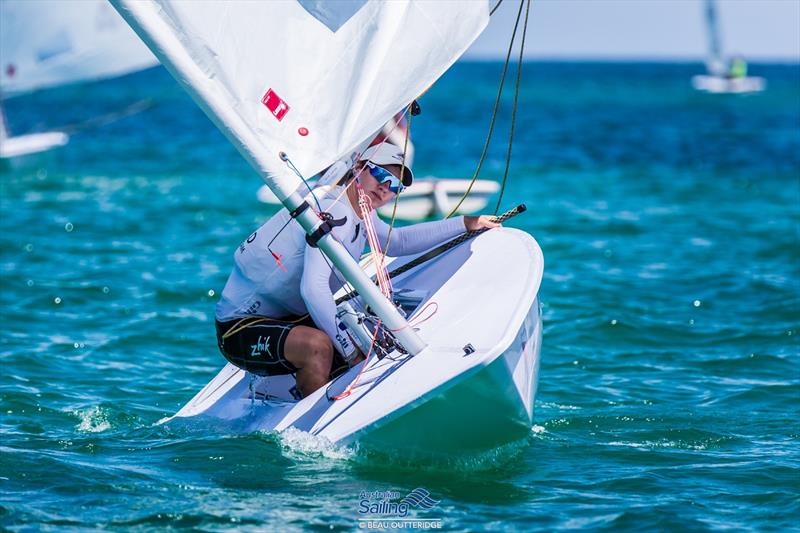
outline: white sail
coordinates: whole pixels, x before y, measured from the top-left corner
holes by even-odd
[[[302,175],[309,177],[373,136],[391,117],[427,89],[464,52],[489,22],[489,6],[486,0],[451,1],[397,0],[392,2],[356,0],[325,2],[315,0],[170,2],[166,0],[111,0],[112,4],[260,175],[286,207],[295,211],[304,200],[295,192],[301,180],[290,172],[280,154],[286,154]],[[340,244],[328,235],[318,245],[412,354],[423,351],[425,344]],[[317,214],[302,209],[296,219],[309,234],[322,224]]]
[[[726,63],[722,50],[715,0],[705,0],[705,18],[707,33],[709,50],[707,60],[707,69],[711,75],[724,75],[726,70]]]
[[[165,65],[164,56],[169,56],[176,77],[224,130],[232,130],[234,120],[249,132],[246,140],[239,131],[233,144],[242,144],[261,161],[255,167],[277,177],[285,166],[277,154],[285,151],[304,176],[311,176],[375,133],[397,112],[422,93],[466,50],[490,20],[488,1],[383,1],[347,0],[328,2],[314,0],[169,2],[165,0],[111,0]],[[217,104],[233,112],[222,120]]]
[[[109,4],[102,0],[37,0],[33,1],[3,0],[0,4],[0,92],[6,97],[23,92],[75,82],[112,77],[153,66],[158,62]]]

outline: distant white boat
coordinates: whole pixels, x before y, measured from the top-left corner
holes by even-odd
[[[704,5],[709,49],[706,64],[708,74],[693,76],[691,80],[693,87],[697,90],[715,94],[730,93],[736,94],[760,92],[766,88],[766,81],[763,77],[747,76],[747,65],[743,58],[737,57],[730,60],[725,57],[722,48],[715,0],[706,0]]]
[[[477,180],[470,186],[471,180],[426,177],[415,179],[413,183],[400,194],[395,212],[395,205],[393,201],[378,210],[379,214],[386,219],[394,218],[409,222],[445,217],[457,206],[456,214],[468,214],[477,212],[483,209],[500,188],[499,183],[488,180]],[[371,143],[386,142],[405,148],[405,160],[412,166],[415,148],[411,139],[407,137],[407,123],[402,112],[384,125],[381,131]],[[257,192],[257,198],[263,203],[277,207],[282,205],[278,198],[267,185],[262,185]],[[313,178],[309,183],[312,188],[316,186],[316,182]],[[463,196],[469,192],[466,198]]]
[[[696,90],[718,94],[725,93],[736,94],[751,93],[763,91],[766,87],[766,80],[761,77],[751,77],[733,78],[721,76],[703,75],[697,75],[692,77],[692,85]]]
[[[39,152],[67,144],[69,138],[66,133],[57,131],[12,136],[3,108],[4,102],[15,96],[40,89],[65,85],[71,83],[115,77],[153,66],[159,63],[111,6],[103,0],[66,1],[58,0],[3,0],[0,5],[0,158],[10,158]]]
[[[7,159],[45,151],[68,143],[69,138],[66,133],[55,131],[15,136],[11,137],[4,135],[5,131],[0,129],[0,159]]]
[[[488,202],[500,189],[500,185],[496,182],[488,180],[477,180],[470,186],[471,180],[463,179],[451,179],[427,177],[415,179],[411,186],[404,190],[399,196],[396,209],[393,201],[378,210],[379,214],[386,219],[394,218],[406,221],[417,221],[433,218],[444,218],[457,206],[456,214],[469,214],[482,210]],[[383,127],[381,131],[371,144],[384,141],[406,148],[405,160],[412,166],[415,149],[413,142],[407,137],[407,123],[401,114],[397,115]],[[262,185],[257,192],[257,198],[263,203],[276,206],[282,205],[278,198],[267,185]],[[308,184],[313,188],[317,183],[311,179]]]
[[[410,187],[404,190],[400,195],[394,215],[396,219],[407,221],[417,221],[435,217],[440,218],[449,214],[469,189],[469,194],[460,205],[455,214],[467,214],[477,212],[483,209],[489,201],[501,189],[498,182],[487,180],[476,180],[470,189],[471,179],[416,178]],[[265,184],[257,192],[258,199],[264,203],[277,206],[281,205],[277,197]],[[381,216],[388,219],[392,217],[394,210],[394,201],[377,210]]]

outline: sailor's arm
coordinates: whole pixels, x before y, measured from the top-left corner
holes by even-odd
[[[300,287],[301,296],[312,319],[317,326],[328,335],[335,349],[347,359],[355,352],[355,347],[345,331],[340,329],[336,316],[336,307],[331,288],[331,282],[334,275],[333,267],[317,247],[307,246],[304,253],[304,264]],[[352,220],[344,225],[336,227],[330,232],[340,243],[352,229]],[[333,217],[338,219],[352,214],[335,205],[327,207]]]
[[[305,251],[304,266],[300,290],[307,309],[315,325],[328,335],[334,348],[347,359],[355,351],[355,347],[345,331],[339,329],[336,317],[336,308],[330,285],[330,279],[333,274],[328,263],[319,249],[308,246]]]
[[[421,223],[392,229],[388,250],[388,254],[394,256],[400,256],[418,253],[422,252],[447,240],[455,237],[465,232],[485,228],[492,228],[501,225],[492,221],[492,217],[485,215],[479,216],[461,216],[443,220]],[[382,246],[385,242],[390,227],[373,213],[373,222]]]

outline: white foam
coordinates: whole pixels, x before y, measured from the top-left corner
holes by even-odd
[[[314,435],[292,427],[290,427],[276,434],[283,452],[290,458],[294,459],[313,458],[323,457],[323,458],[339,460],[347,460],[353,458],[357,450],[342,444],[335,444],[325,437]]]
[[[72,414],[76,415],[80,419],[80,423],[76,426],[76,430],[83,432],[97,433],[105,431],[111,428],[111,424],[108,420],[108,414],[106,410],[98,406],[87,409],[73,410]]]

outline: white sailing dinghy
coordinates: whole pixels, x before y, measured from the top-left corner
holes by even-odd
[[[372,356],[308,397],[298,400],[293,376],[255,378],[229,364],[170,420],[197,423],[212,421],[238,431],[298,429],[337,442],[426,450],[485,449],[530,433],[536,391],[541,339],[541,317],[537,298],[543,270],[542,252],[530,234],[504,227],[459,240],[422,258],[402,257],[392,262],[395,302],[390,302],[331,233],[319,239],[318,246],[351,284],[354,293],[339,294],[339,314],[350,335]],[[386,2],[359,0],[325,3],[308,0],[273,2],[170,2],[166,0],[111,0],[120,13],[255,169],[309,235],[323,223],[298,192],[302,176],[311,176],[367,143],[388,119],[406,107],[454,63],[489,22],[489,5],[486,1],[440,2],[405,0]],[[379,320],[385,328],[376,337],[371,326]]]
[[[716,5],[716,0],[705,0],[704,9],[709,49],[706,64],[708,73],[704,75],[697,75],[692,77],[692,86],[697,90],[716,94],[727,93],[750,93],[763,91],[766,87],[766,79],[759,77],[740,75],[733,75],[732,69],[733,65],[724,55],[722,50]],[[735,62],[743,62],[738,57]]]
[[[3,109],[3,101],[18,95],[45,88],[61,86],[71,83],[115,77],[156,65],[157,61],[108,3],[102,0],[88,0],[80,2],[67,2],[59,0],[38,0],[34,2],[18,0],[3,0],[0,4],[0,100],[0,158],[9,158],[36,153],[67,144],[69,138],[66,132],[54,131],[12,136]]]
[[[393,201],[379,208],[378,213],[387,220],[393,218],[406,221],[416,221],[447,216],[463,197],[468,194],[454,214],[469,214],[478,212],[485,208],[490,199],[499,192],[500,184],[489,180],[450,179],[424,177],[415,179],[411,186],[404,189],[398,200],[396,209]],[[282,205],[276,196],[266,184],[258,189],[257,196],[260,201],[269,205]],[[310,187],[316,186],[315,182],[309,182]]]

